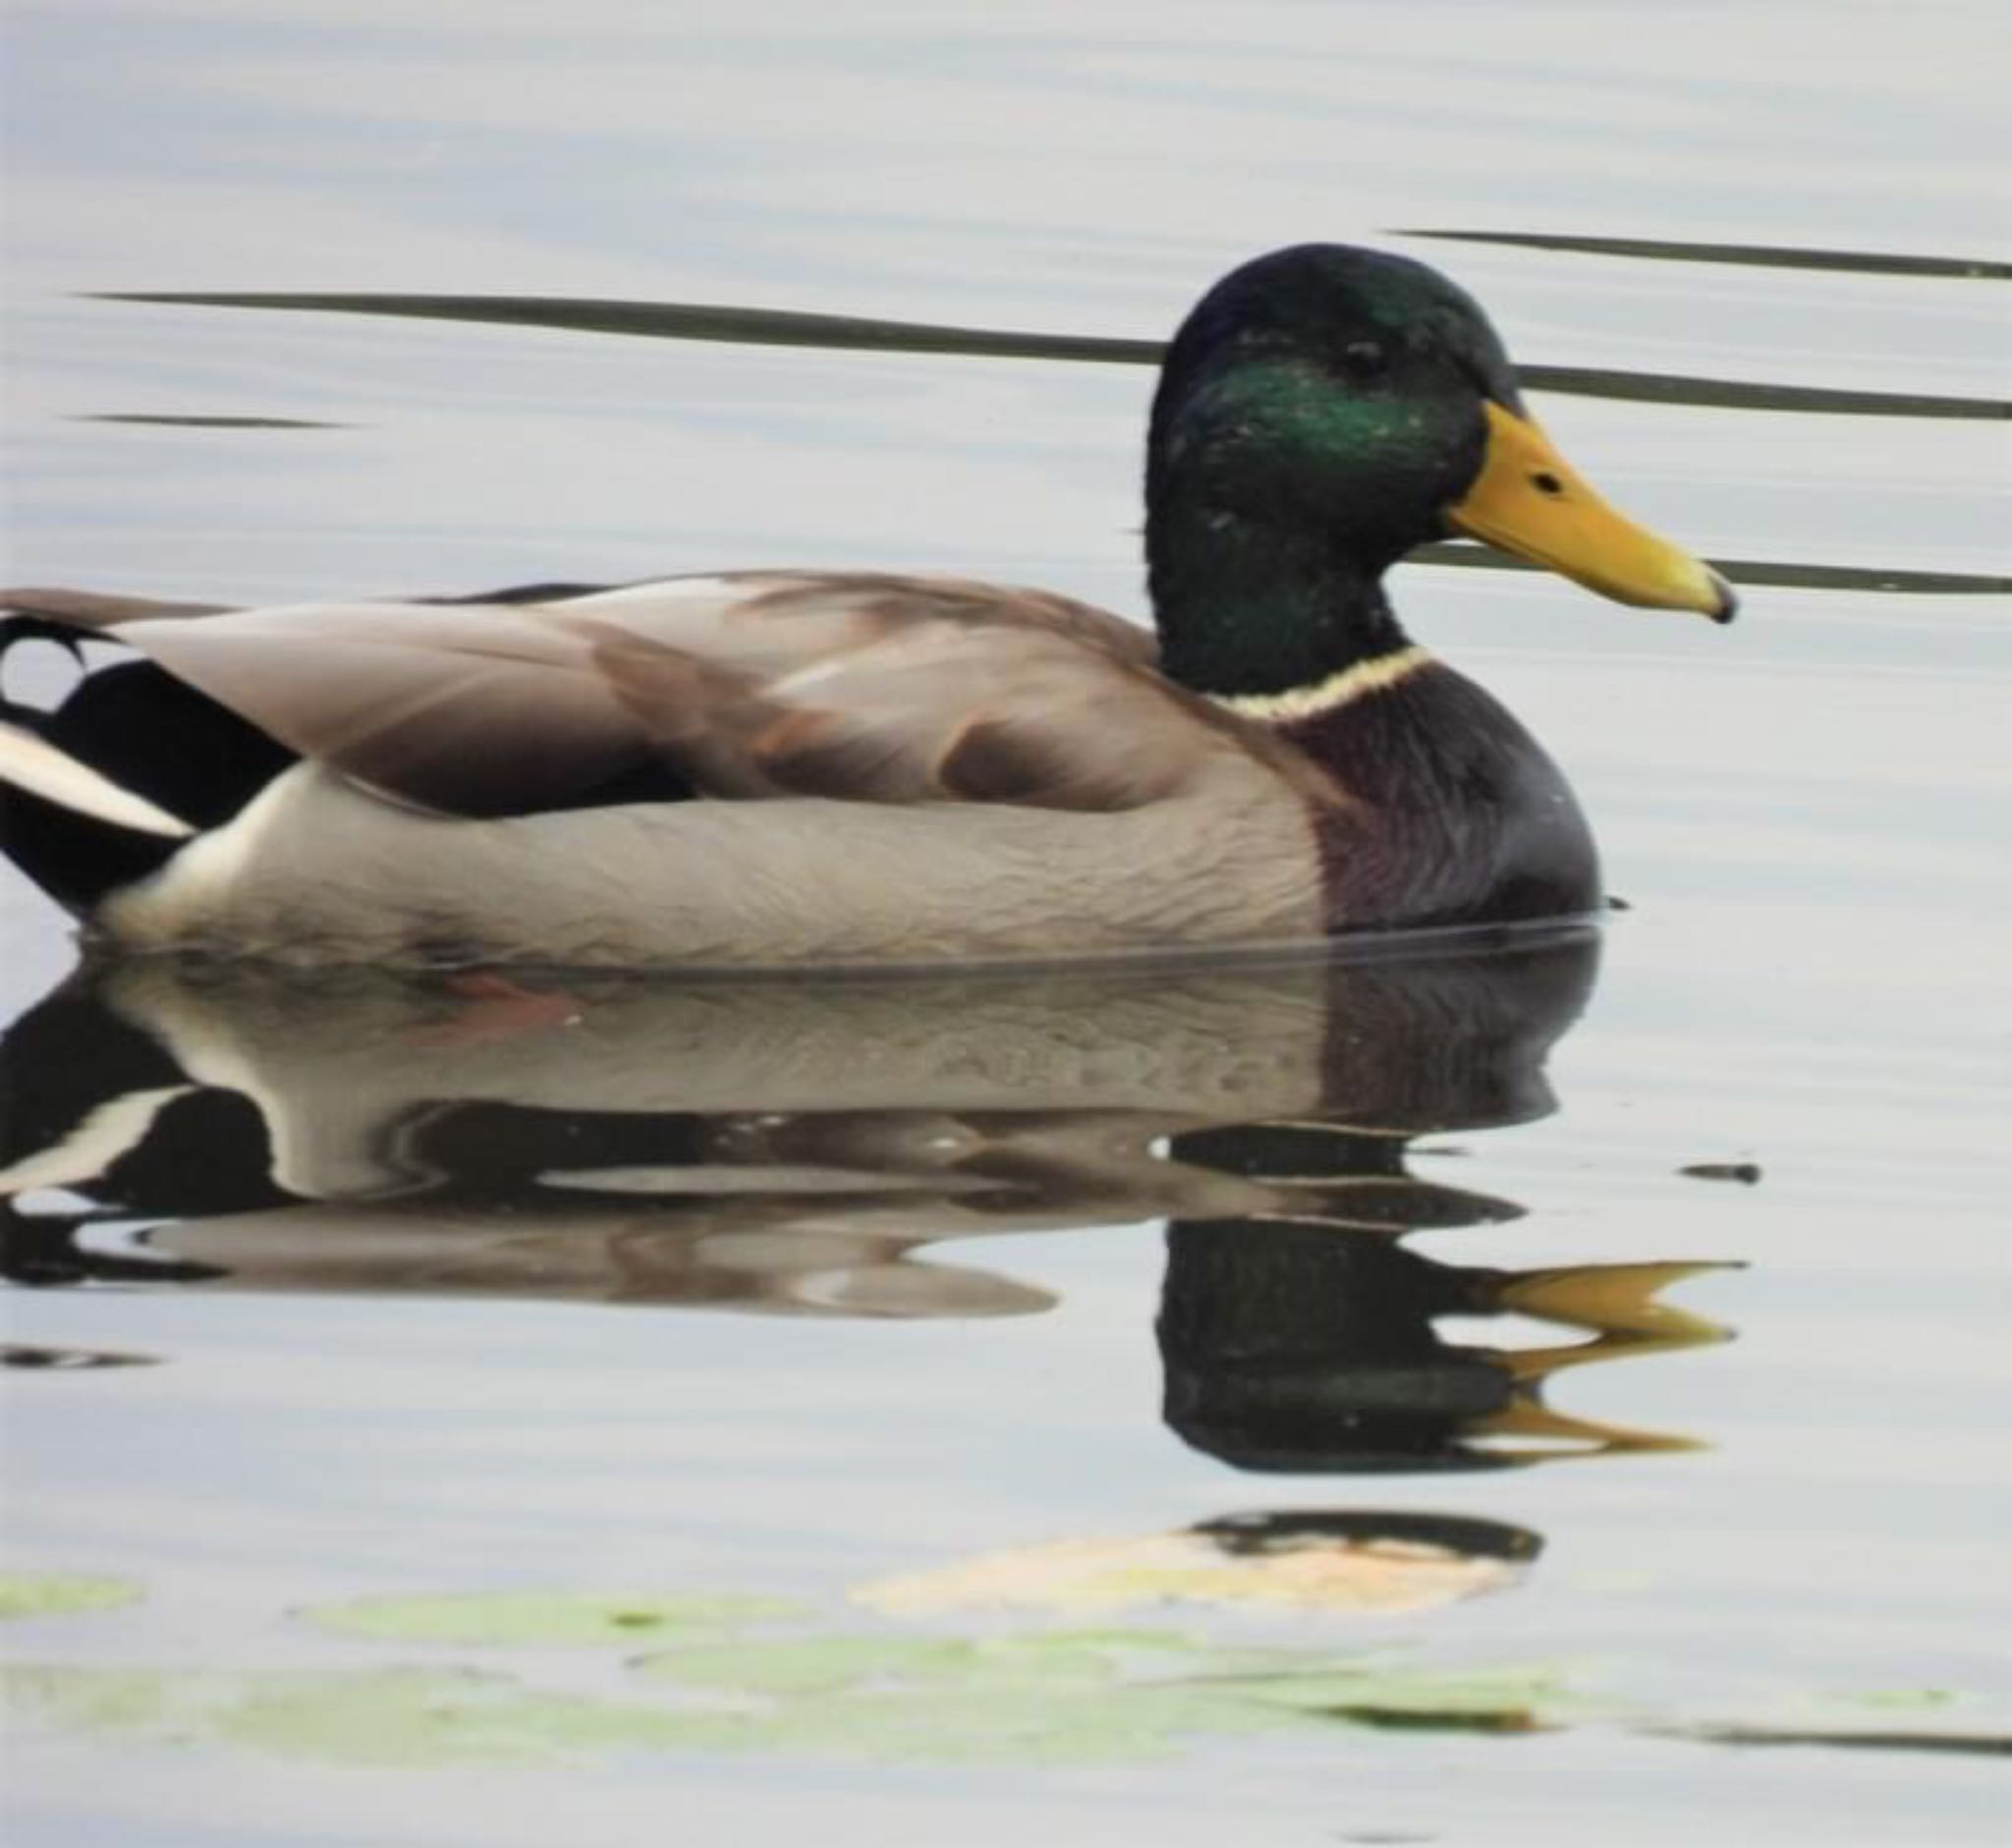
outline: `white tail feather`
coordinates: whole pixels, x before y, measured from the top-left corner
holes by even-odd
[[[25,728],[0,721],[0,780],[62,808],[120,827],[175,839],[191,837],[196,831],[190,824],[117,783]]]

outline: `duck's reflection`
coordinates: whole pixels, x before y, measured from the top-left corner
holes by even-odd
[[[7,1273],[29,1284],[114,1277],[261,1291],[430,1292],[899,1317],[1028,1315],[1052,1302],[1047,1292],[933,1251],[963,1237],[1168,1220],[1161,1334],[1167,1424],[1188,1442],[1244,1471],[1450,1470],[1679,1442],[1563,1417],[1542,1404],[1542,1380],[1559,1367],[1711,1339],[1718,1331],[1654,1300],[1685,1263],[1513,1271],[1444,1262],[1408,1245],[1410,1235],[1514,1218],[1515,1205],[1411,1174],[1411,1138],[1528,1122],[1553,1108],[1542,1063],[1589,995],[1597,948],[1588,933],[1373,960],[788,981],[334,978],[138,961],[78,979],[18,1023],[6,1043]],[[1185,1531],[1246,1561],[1266,1551],[1233,1522]],[[1329,1516],[1270,1536],[1300,1554]],[[1530,1317],[1555,1325],[1557,1338],[1529,1343]]]

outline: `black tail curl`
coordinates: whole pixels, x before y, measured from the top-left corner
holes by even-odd
[[[82,621],[19,606],[0,620],[0,670],[12,649],[29,642],[50,642],[68,653],[83,675],[52,706],[37,705],[0,690],[0,716],[201,830],[223,824],[296,758],[293,753],[242,718]],[[84,915],[109,893],[158,870],[184,843],[84,815],[27,792],[0,784],[0,851],[65,909]],[[118,649],[111,658],[93,658],[99,646]],[[4,593],[22,604],[35,593]]]

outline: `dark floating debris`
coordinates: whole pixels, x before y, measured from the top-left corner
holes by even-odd
[[[1318,1710],[1341,1722],[1381,1730],[1494,1735],[1515,1735],[1553,1730],[1527,1708],[1491,1708],[1478,1707],[1468,1711],[1453,1708],[1435,1711],[1408,1707],[1388,1707],[1371,1704],[1338,1703]]]
[[[1844,589],[1916,594],[2004,594],[2012,591],[2012,575],[1961,573],[1825,565],[1816,563],[1713,558],[1708,562],[1725,577],[1738,584],[1823,589]],[[1541,568],[1485,546],[1466,541],[1435,541],[1414,549],[1405,562],[1488,570],[1533,571]]]
[[[1528,365],[1518,368],[1519,381],[1530,389],[1571,395],[1713,408],[1832,415],[1994,420],[2012,420],[2012,401],[1952,396],[1783,385],[1687,375],[1564,366]]]
[[[168,305],[331,312],[527,326],[721,343],[1145,364],[1157,364],[1165,348],[1161,341],[1012,331],[747,307],[531,296],[362,294],[115,292],[97,294],[88,299]]]
[[[340,429],[354,426],[334,421],[268,417],[208,415],[125,414],[77,414],[68,420],[94,423],[228,429]]]
[[[1999,280],[2012,279],[2012,264],[1994,260],[1768,246],[1732,245],[1605,237],[1450,229],[1398,228],[1389,235],[1588,253],[1621,255],[1642,258],[1874,274]]]
[[[1002,330],[735,306],[541,297],[355,294],[114,292],[89,299],[168,305],[331,312],[515,325],[721,343],[1156,365],[1165,351],[1162,341]],[[1745,410],[1997,420],[2012,418],[2012,404],[2002,400],[1794,386],[1586,367],[1539,365],[1519,367],[1518,377],[1528,388],[1564,394]]]
[[[1799,1729],[1735,1724],[1704,1725],[1644,1728],[1649,1733],[1702,1743],[1749,1747],[1760,1746],[1815,1747],[1836,1750],[1920,1752],[1999,1758],[2012,1757],[2012,1736],[1916,1731]]]
[[[0,1367],[31,1371],[81,1371],[131,1366],[158,1365],[160,1357],[135,1353],[61,1348],[9,1343],[0,1345]]]
[[[1759,1164],[1752,1162],[1702,1162],[1683,1166],[1677,1172],[1684,1177],[1716,1182],[1734,1183],[1746,1186],[1758,1185],[1763,1177],[1763,1171]]]

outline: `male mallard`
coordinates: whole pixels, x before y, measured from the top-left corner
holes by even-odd
[[[95,671],[50,715],[10,705],[0,774],[17,792],[9,848],[23,867],[114,944],[313,960],[718,965],[888,964],[1261,943],[1407,927],[1514,923],[1589,913],[1599,901],[1593,842],[1562,774],[1501,704],[1408,640],[1383,593],[1382,574],[1417,543],[1457,531],[1508,548],[1621,601],[1732,616],[1735,597],[1715,572],[1613,512],[1564,462],[1525,410],[1500,340],[1464,291],[1411,259],[1316,244],[1258,257],[1220,281],[1188,316],[1166,358],[1150,419],[1146,544],[1158,640],[1109,614],[1043,592],[943,579],[780,570],[609,588],[545,587],[469,599],[322,604],[222,613],[57,592],[15,592],[9,636],[90,631],[139,654]]]

